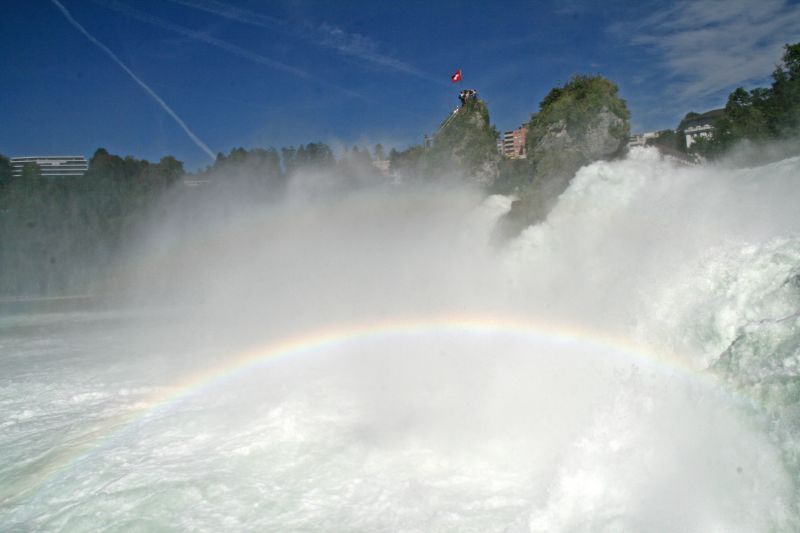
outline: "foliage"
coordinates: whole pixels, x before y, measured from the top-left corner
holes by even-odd
[[[310,143],[307,145],[301,145],[296,149],[293,147],[282,149],[283,164],[286,174],[290,175],[300,170],[319,169],[330,167],[336,162],[332,150],[325,143]]]
[[[213,165],[198,174],[198,178],[212,182],[217,189],[238,190],[245,193],[255,200],[269,201],[281,195],[290,179],[299,172],[339,171],[346,172],[345,167],[349,169],[354,157],[360,161],[369,156],[367,151],[355,149],[352,155],[347,151],[341,162],[337,162],[332,150],[327,144],[319,142],[297,146],[285,147],[278,150],[274,148],[265,149],[261,148],[246,149],[241,147],[232,149],[228,155],[220,153]]]
[[[5,188],[9,186],[12,176],[12,168],[10,164],[10,161],[7,157],[0,155],[0,202],[5,196],[4,192]],[[0,208],[2,208],[2,204],[0,204]]]
[[[356,145],[350,150],[346,150],[336,165],[335,169],[341,185],[355,184],[366,182],[374,178],[377,171],[373,164],[373,160],[367,148],[360,148]]]
[[[629,135],[629,114],[625,101],[618,96],[618,87],[611,81],[599,76],[576,75],[562,87],[552,89],[541,102],[539,112],[533,115],[529,124],[526,140],[528,159],[533,175],[571,174],[588,161],[586,155],[577,150],[565,150],[542,147],[540,143],[556,130],[565,131],[578,145],[597,126],[602,115],[607,112],[619,119],[616,124],[610,124],[606,133],[618,141],[618,146],[623,146]]]
[[[713,139],[693,144],[691,150],[707,157],[717,157],[724,154],[741,141],[761,142],[788,138],[800,134],[800,42],[785,46],[782,62],[772,74],[773,84],[768,88],[756,88],[749,91],[739,87],[729,95],[725,108],[725,116],[716,123]]]
[[[679,134],[675,130],[665,129],[657,132],[655,137],[648,139],[645,143],[646,146],[654,146],[677,150],[680,149]]]
[[[498,178],[492,186],[490,192],[494,194],[516,194],[530,185],[532,177],[528,161],[521,159],[508,159],[504,158],[500,160]]]
[[[484,172],[485,165],[498,161],[497,147],[498,131],[491,125],[488,109],[484,102],[476,98],[471,98],[463,105],[454,116],[449,117],[446,123],[433,138],[432,144],[425,157],[425,169],[430,176],[449,174],[459,174],[467,176],[477,176]]]
[[[425,148],[420,145],[413,145],[408,148],[400,152],[394,149],[390,151],[389,159],[390,163],[390,172],[397,175],[410,179],[421,177],[423,174],[423,157],[425,153]]]
[[[369,152],[366,148],[359,149],[359,146],[353,146],[352,150],[346,153],[342,160],[347,162],[351,165],[357,165],[367,167],[372,165],[373,159]]]
[[[425,145],[414,145],[401,152],[392,149],[389,156],[391,172],[409,179],[430,179],[443,176],[482,177],[491,175],[486,181],[493,180],[499,158],[496,147],[499,134],[491,124],[487,106],[482,100],[470,99],[459,109],[444,120],[431,141],[426,141]]]
[[[7,157],[0,155],[0,182],[4,183],[7,180],[11,179],[12,174],[12,170],[11,166],[10,161]]]
[[[796,134],[800,128],[800,42],[785,46],[785,52],[782,58],[783,63],[773,73],[772,95],[772,100],[767,112],[775,121],[773,129],[776,135],[784,137]]]
[[[153,164],[145,160],[139,160],[129,156],[122,158],[118,156],[109,154],[104,148],[99,148],[90,160],[89,168],[85,176],[77,181],[87,181],[95,185],[105,181],[112,181],[117,188],[129,188],[131,192],[144,195],[158,193],[170,186],[185,173],[182,162],[171,156],[163,157],[158,163]]]
[[[368,149],[354,147],[337,162],[330,147],[321,142],[281,149],[234,148],[227,155],[220,153],[212,165],[190,177],[194,183],[205,184],[200,190],[186,187],[177,188],[186,173],[181,162],[169,155],[154,163],[130,157],[119,157],[100,147],[90,159],[88,172],[82,177],[44,178],[35,164],[26,165],[20,177],[12,178],[9,160],[0,155],[0,252],[0,295],[52,294],[90,290],[107,271],[113,260],[135,240],[137,228],[161,215],[167,204],[161,201],[166,194],[180,194],[215,202],[225,202],[228,198],[245,199],[252,202],[266,202],[281,195],[289,178],[296,172],[324,170],[340,177],[356,178],[375,177]]]
[[[21,179],[29,181],[33,181],[41,179],[42,176],[41,172],[41,168],[35,162],[31,162],[23,165],[21,172]]]
[[[218,186],[245,190],[247,194],[252,194],[263,197],[282,190],[285,182],[282,170],[280,157],[274,148],[266,149],[257,148],[248,151],[241,147],[232,149],[228,155],[218,153],[216,162],[198,175],[199,179],[212,181]]]
[[[155,164],[129,157],[122,158],[100,148],[91,159],[88,172],[82,177],[43,177],[35,164],[25,165],[19,178],[10,178],[0,193],[0,242],[5,243],[0,249],[0,294],[44,294],[83,289],[93,282],[102,266],[108,264],[112,256],[130,236],[135,225],[147,219],[149,209],[162,194],[184,174],[183,163],[168,155]]]
[[[629,112],[624,101],[618,97],[618,87],[612,82],[600,76],[575,75],[564,87],[552,89],[540,104],[540,111],[532,116],[529,128],[528,140],[533,142],[546,133],[547,128],[552,125],[563,121],[569,130],[583,131],[594,124],[599,113],[604,108],[625,121],[629,121]]]
[[[595,160],[613,157],[624,152],[629,136],[629,114],[625,101],[619,97],[617,85],[603,77],[577,75],[562,87],[553,88],[541,102],[539,112],[533,115],[529,124],[526,137],[527,156],[525,162],[504,163],[495,187],[498,192],[513,192],[517,197],[510,210],[498,223],[497,237],[505,238],[518,234],[523,228],[543,219],[557,198],[566,188],[577,170],[582,166]]]
[[[280,158],[277,152],[274,148],[266,149],[257,148],[249,151],[241,147],[232,149],[227,156],[221,153],[217,157],[216,161],[208,170],[214,172],[228,172],[232,171],[241,172],[254,172],[260,174],[281,174]]]

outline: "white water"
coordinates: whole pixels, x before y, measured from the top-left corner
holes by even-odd
[[[800,528],[800,322],[800,159],[744,170],[676,167],[649,151],[637,151],[625,161],[592,165],[579,173],[548,219],[500,251],[488,245],[493,223],[510,200],[454,191],[365,192],[334,200],[293,200],[280,207],[225,216],[204,212],[202,237],[187,238],[168,223],[154,230],[131,269],[140,285],[200,304],[164,310],[72,313],[2,317],[0,325],[0,530],[30,530],[511,531],[793,531]],[[331,324],[361,323],[376,318],[464,314],[493,316],[501,313],[560,325],[584,335],[584,341],[565,342],[539,335],[438,332],[363,339],[296,357],[281,358],[155,409],[143,409],[174,384],[265,341]],[[587,342],[594,333],[647,347],[663,359]],[[673,355],[681,364],[662,362]]]

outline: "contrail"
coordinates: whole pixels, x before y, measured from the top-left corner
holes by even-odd
[[[239,56],[257,63],[268,66],[274,69],[286,72],[295,76],[322,86],[373,103],[379,103],[355,91],[336,85],[303,70],[274,60],[259,54],[255,53],[223,40],[212,37],[204,33],[195,31],[134,9],[120,2],[113,1],[94,0],[97,2],[126,16],[154,26],[159,27],[222,49]]]
[[[278,31],[304,40],[319,46],[333,49],[345,55],[422,79],[436,83],[446,85],[444,82],[397,59],[378,52],[373,42],[362,35],[349,33],[339,28],[326,24],[316,27],[306,23],[300,30],[288,27],[288,22],[215,0],[169,0],[178,4],[242,23]],[[321,38],[314,39],[310,36],[321,36]]]
[[[216,155],[186,124],[156,93],[129,68],[106,46],[89,33],[82,25],[75,20],[65,6],[57,0],[51,0],[54,5],[60,10],[68,21],[94,44],[108,55],[112,59],[138,84],[175,120],[197,146],[203,150],[212,160],[216,160]]]

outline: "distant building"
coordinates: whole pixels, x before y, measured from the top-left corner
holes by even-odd
[[[390,160],[386,159],[375,159],[372,163],[375,168],[379,171],[382,176],[388,176],[390,171]]]
[[[184,186],[189,187],[198,187],[206,185],[212,182],[207,178],[183,178],[182,182]]]
[[[645,132],[647,133],[635,134],[629,137],[628,148],[639,147],[644,147],[649,139],[654,139],[658,137],[658,132]]]
[[[20,177],[24,166],[30,163],[34,163],[38,166],[43,177],[77,177],[82,176],[88,171],[88,162],[84,156],[26,156],[24,157],[14,157],[10,159],[10,163],[13,177]]]
[[[725,112],[723,108],[708,111],[702,114],[692,113],[687,114],[678,126],[678,131],[683,131],[685,136],[686,148],[688,148],[700,138],[713,138],[713,131],[718,120],[724,116]]]
[[[526,159],[526,141],[527,125],[522,125],[518,129],[510,131],[504,132],[502,143],[502,154],[509,159]]]

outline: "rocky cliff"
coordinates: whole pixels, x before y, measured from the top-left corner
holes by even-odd
[[[623,154],[629,135],[629,113],[624,101],[619,98],[617,86],[612,82],[601,77],[576,76],[563,87],[553,89],[540,104],[540,111],[531,118],[526,139],[529,178],[522,183],[516,192],[518,197],[511,210],[501,221],[500,231],[503,236],[514,236],[527,226],[543,220],[560,194],[564,191],[579,168],[594,161],[613,158]]]
[[[424,146],[412,146],[401,152],[393,151],[389,156],[391,173],[409,181],[421,180],[426,181],[448,179],[463,180],[482,187],[489,187],[497,179],[500,160],[500,156],[497,152],[497,131],[489,120],[489,111],[485,103],[474,96],[475,92],[471,90],[472,96],[464,101],[462,105],[444,119],[431,140],[425,142]]]
[[[497,148],[498,131],[491,125],[488,109],[484,101],[471,97],[453,114],[444,120],[439,130],[433,137],[430,148],[426,151],[424,168],[429,176],[458,176],[480,186],[490,186],[497,177],[500,158]]]

